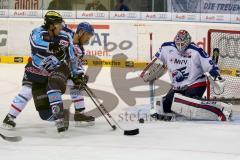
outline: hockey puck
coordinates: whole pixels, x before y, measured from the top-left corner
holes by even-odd
[[[144,123],[144,119],[142,118],[140,118],[139,121],[139,123]]]
[[[114,125],[112,126],[113,130],[116,130],[117,127]]]
[[[139,134],[139,130],[137,127],[136,129],[130,130],[124,130],[124,135],[128,136],[132,136],[137,135]]]

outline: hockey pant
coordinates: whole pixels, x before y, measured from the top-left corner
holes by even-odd
[[[183,95],[188,97],[197,99],[201,99],[206,89],[206,86],[201,86],[199,87],[189,88],[185,90],[178,90],[170,89],[168,93],[167,92],[166,96],[164,96],[162,101],[163,101],[162,103],[163,107],[163,111],[166,113],[170,113],[171,111],[172,102],[174,97],[174,93],[179,93]]]
[[[62,94],[64,94],[66,89],[66,85],[68,77],[70,77],[70,72],[66,64],[62,64],[61,66],[54,71],[52,73],[49,77],[47,83],[41,83],[33,82],[32,87],[32,93],[36,109],[39,113],[40,117],[44,120],[54,120],[59,118],[63,118],[63,114],[59,115],[61,114],[60,113],[63,113],[63,107]],[[55,106],[59,106],[56,110]],[[56,115],[60,116],[62,117],[56,117]],[[55,114],[58,113],[59,113],[59,114]]]

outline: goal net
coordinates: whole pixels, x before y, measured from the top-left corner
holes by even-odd
[[[222,30],[214,30],[212,29],[208,31],[208,52],[213,58],[218,65],[219,66],[222,77],[226,79],[225,84],[224,92],[223,93],[219,95],[215,94],[211,86],[208,87],[208,98],[212,99],[217,98],[215,99],[220,99],[228,101],[235,101],[235,103],[239,103],[240,97],[240,31]]]

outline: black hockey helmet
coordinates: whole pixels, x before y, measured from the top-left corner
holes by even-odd
[[[49,25],[56,23],[63,23],[63,19],[60,13],[59,13],[55,11],[49,11],[45,14],[44,19],[44,24],[46,28],[49,28]]]

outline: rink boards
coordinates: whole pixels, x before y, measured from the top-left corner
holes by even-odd
[[[153,37],[152,42],[153,56],[156,51],[157,52],[163,42],[172,41],[176,33],[180,29],[185,29],[189,31],[194,42],[205,50],[207,49],[207,33],[209,29],[216,29],[239,30],[239,24],[215,23],[191,22],[154,21],[132,20],[97,20],[65,19],[68,26],[74,30],[75,30],[78,23],[84,21],[88,21],[94,26],[96,34],[89,44],[85,46],[88,63],[90,65],[116,66],[125,67],[133,66],[136,67],[140,67],[145,66],[145,63],[150,61],[150,33]],[[30,51],[29,36],[33,28],[40,27],[43,23],[42,18],[0,18],[0,53],[1,63],[27,63],[27,57],[24,56],[30,56]]]

